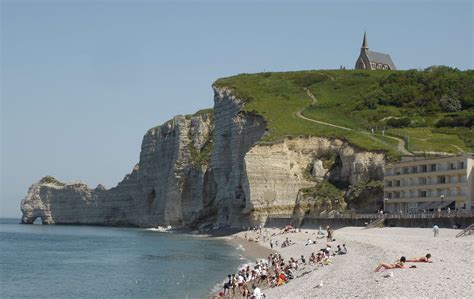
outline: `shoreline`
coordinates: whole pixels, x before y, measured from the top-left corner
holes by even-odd
[[[249,233],[249,231],[237,230],[219,230],[216,234],[208,235],[203,234],[201,235],[195,235],[211,239],[218,239],[223,241],[234,248],[239,255],[242,262],[237,268],[232,269],[229,274],[236,273],[241,269],[247,265],[251,265],[256,263],[256,261],[261,259],[266,260],[270,254],[278,253],[278,251],[269,248],[258,242],[248,240],[243,237],[244,234]],[[222,280],[213,284],[209,290],[209,298],[219,298],[218,293],[223,290],[223,285],[227,277],[222,277]]]

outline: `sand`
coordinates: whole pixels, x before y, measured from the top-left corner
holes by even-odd
[[[264,290],[268,298],[299,298],[372,297],[463,298],[473,298],[474,290],[474,236],[454,238],[460,230],[441,229],[439,237],[434,238],[431,229],[413,228],[382,228],[366,229],[358,227],[347,227],[335,231],[336,242],[332,242],[333,246],[345,243],[349,254],[334,257],[332,266],[304,266],[296,272],[296,278],[283,286]],[[270,250],[269,242],[249,242],[243,238],[246,233],[248,237],[256,238],[256,234],[252,232],[240,232],[231,236],[233,244],[243,246],[256,257],[277,251],[281,253],[285,259],[292,257],[297,258],[303,255],[308,259],[310,254],[326,246],[326,239],[318,239],[315,245],[305,246],[307,239],[316,240],[316,230],[303,229],[301,232],[278,235],[272,238],[280,244],[287,238],[297,243],[289,247]],[[403,255],[409,258],[423,256],[428,252],[432,254],[434,263],[407,263],[418,267],[414,269],[406,269],[384,270],[375,274],[373,271],[380,261],[392,263]],[[268,237],[279,229],[267,229]],[[389,272],[393,272],[393,277],[388,277]],[[318,287],[322,280],[323,285]]]

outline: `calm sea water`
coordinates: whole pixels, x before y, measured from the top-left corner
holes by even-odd
[[[236,249],[220,240],[211,240],[184,234],[162,233],[143,229],[82,226],[62,226],[20,225],[18,219],[0,219],[0,298],[195,298],[205,298],[214,284],[224,279],[228,273],[233,272],[242,262]]]

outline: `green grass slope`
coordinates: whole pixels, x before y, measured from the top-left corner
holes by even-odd
[[[263,116],[268,124],[269,134],[264,137],[264,141],[275,141],[287,136],[319,136],[341,138],[362,149],[386,151],[390,158],[396,158],[400,153],[400,140],[404,140],[408,149],[414,152],[447,152],[454,153],[472,151],[474,146],[474,136],[472,127],[474,123],[474,71],[460,71],[445,67],[440,67],[419,71],[377,71],[331,70],[272,73],[244,74],[218,80],[213,84],[217,87],[226,87],[232,89],[235,95],[246,102],[245,109]],[[312,122],[297,116],[298,111],[306,118],[349,128],[351,131],[319,123]],[[315,96],[316,102],[307,92]]]

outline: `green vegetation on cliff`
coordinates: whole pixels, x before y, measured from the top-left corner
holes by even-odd
[[[60,186],[65,186],[65,184],[59,181],[53,177],[51,176],[45,176],[38,182],[41,184],[52,184]]]
[[[212,154],[213,146],[213,137],[214,135],[212,130],[207,136],[201,148],[196,148],[196,146],[191,142],[188,145],[191,157],[192,165],[197,169],[199,169],[210,164]],[[214,125],[214,113],[213,109],[202,109],[192,115],[185,115],[189,119],[196,116],[201,116],[204,118],[209,120],[211,124],[212,129]],[[193,138],[190,131],[188,136],[191,141]]]
[[[461,71],[445,67],[434,67],[423,71],[378,71],[332,70],[273,73],[244,74],[217,80],[214,86],[230,88],[236,96],[246,102],[245,110],[261,115],[267,121],[269,133],[264,137],[264,141],[273,141],[288,136],[308,135],[341,138],[362,149],[386,151],[391,158],[403,153],[404,144],[410,151],[445,152],[457,153],[473,150],[474,140],[474,71]]]

